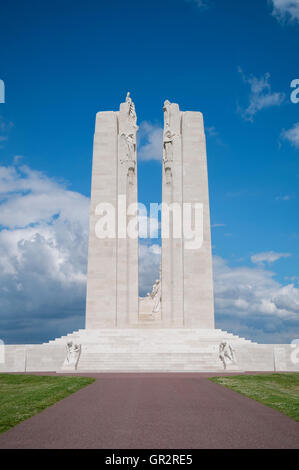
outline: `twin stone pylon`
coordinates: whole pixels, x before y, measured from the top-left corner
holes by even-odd
[[[236,371],[298,371],[295,345],[260,345],[215,328],[214,322],[210,222],[205,136],[202,113],[196,112],[181,112],[178,105],[165,100],[162,172],[162,254],[160,279],[155,283],[151,296],[138,299],[138,261],[137,178],[136,134],[138,129],[134,103],[129,94],[118,112],[101,112],[97,114],[94,144],[89,243],[86,318],[86,329],[79,330],[43,344],[15,345],[5,346],[5,362],[0,363],[0,372],[66,371],[165,372],[186,372],[221,371],[225,368]],[[190,217],[190,203],[193,210],[190,225],[184,223]],[[189,234],[194,231],[195,240]],[[198,220],[203,222],[197,227]],[[198,213],[204,217],[195,217]]]
[[[162,209],[162,244],[160,289],[155,288],[161,297],[158,315],[152,315],[152,321],[147,321],[148,326],[162,328],[214,328],[214,312],[210,220],[206,148],[202,112],[180,112],[178,104],[165,101],[164,106],[163,158],[162,169],[162,204],[169,209]],[[132,231],[138,208],[136,135],[138,128],[134,103],[128,93],[118,112],[98,112],[96,118],[92,174],[86,313],[86,329],[145,327],[139,307],[138,282],[138,226]],[[190,211],[190,206],[202,212],[201,242],[192,246],[186,233],[184,223]],[[130,237],[126,230],[131,227]]]

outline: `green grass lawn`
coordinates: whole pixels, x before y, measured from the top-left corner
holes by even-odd
[[[17,424],[34,415],[87,385],[93,383],[95,379],[87,377],[42,376],[33,375],[0,374],[0,433],[8,430]]]
[[[278,373],[274,374],[248,375],[217,377],[210,378],[210,380],[231,389],[281,412],[298,421],[299,421],[299,373]]]

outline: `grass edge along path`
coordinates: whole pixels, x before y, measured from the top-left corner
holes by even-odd
[[[245,375],[214,377],[208,379],[211,381],[230,389],[276,410],[299,422],[299,373],[271,373],[273,374],[249,375]]]
[[[19,374],[10,374],[0,373],[0,434],[15,426],[25,420],[37,414],[52,405],[84,387],[94,382],[95,378],[85,377],[50,376]]]

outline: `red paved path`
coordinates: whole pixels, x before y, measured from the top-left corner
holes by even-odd
[[[299,424],[291,419],[274,410],[207,380],[213,374],[117,374],[85,374],[98,378],[96,382],[59,402],[0,436],[0,448],[62,448],[147,449],[238,448],[299,448]]]

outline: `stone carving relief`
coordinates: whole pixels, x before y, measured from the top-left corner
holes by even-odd
[[[163,108],[164,112],[164,125],[165,129],[171,128],[170,127],[170,108],[171,104],[167,99],[166,101],[165,99]]]
[[[231,345],[226,341],[222,341],[219,346],[219,357],[221,361],[223,364],[224,369],[226,369],[229,364],[236,364],[236,359],[235,352]]]
[[[136,162],[136,135],[133,133],[122,133],[120,137],[121,139],[121,156],[120,160],[121,164],[126,166],[127,170],[128,183],[133,186],[134,182],[134,178]]]
[[[124,158],[120,159],[123,161],[135,161],[136,140],[136,136],[132,133],[122,133],[121,136],[122,146],[123,150]]]
[[[159,279],[157,280],[156,280],[151,292],[150,296],[153,300],[153,313],[157,313],[160,312],[161,306],[161,296],[162,292],[161,285],[161,280]]]
[[[130,95],[130,92],[128,92],[126,97],[126,101],[128,109],[128,120],[131,125],[137,130],[138,129],[137,122],[137,117],[135,107],[135,105]]]
[[[163,150],[164,148],[163,156],[163,160],[165,164],[173,161],[173,143],[177,134],[173,133],[170,129],[167,130],[165,130],[163,140]]]
[[[62,369],[70,369],[74,370],[78,367],[77,366],[81,352],[81,345],[79,344],[75,344],[72,342],[68,342],[66,348],[66,357],[62,367]]]
[[[176,136],[174,133],[172,133],[170,129],[166,129],[164,132],[163,141],[163,161],[166,180],[166,184],[170,184],[172,180],[172,173],[173,151],[173,143]]]
[[[172,180],[172,173],[173,151],[173,145],[176,135],[171,129],[171,103],[167,100],[166,100],[163,107],[164,113],[164,123],[163,146],[163,161],[165,174],[166,184],[171,184]]]
[[[120,163],[125,166],[127,174],[128,184],[133,186],[136,164],[136,133],[138,128],[137,123],[137,117],[134,102],[133,102],[129,91],[126,96],[127,114],[125,127],[125,131],[121,133],[120,138]]]

